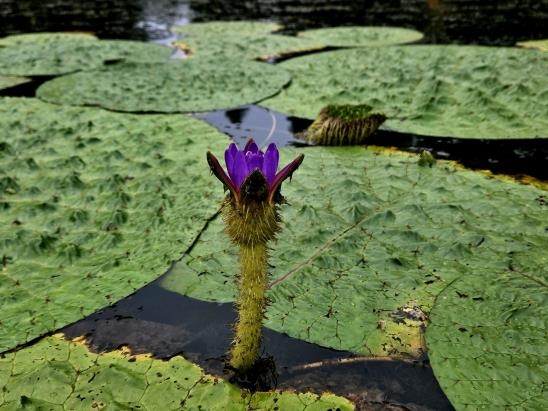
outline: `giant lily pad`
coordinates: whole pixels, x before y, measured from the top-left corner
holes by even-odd
[[[423,36],[423,34],[415,30],[397,27],[345,27],[325,28],[308,30],[297,33],[301,37],[322,42],[330,46],[342,47],[383,46],[414,42],[420,40]]]
[[[547,287],[548,283],[546,244],[539,243],[534,245],[545,252],[535,258],[536,270],[525,267],[524,261],[514,260],[510,255],[506,258],[508,266],[499,270],[463,277],[446,288],[437,298],[426,335],[431,363],[442,388],[457,409],[514,410],[548,410],[548,399],[545,386],[548,376],[548,353],[546,321],[548,317]]]
[[[54,43],[59,41],[68,40],[82,41],[83,40],[98,40],[98,38],[91,33],[79,32],[41,32],[39,33],[27,33],[7,36],[3,38],[0,38],[0,46],[18,46],[26,44],[33,44],[38,43],[43,45],[49,43]]]
[[[212,23],[199,23],[178,27],[177,31],[185,35],[181,41],[176,42],[175,46],[183,49],[192,56],[200,57],[207,56],[213,56],[219,58],[225,56],[232,58],[239,56],[248,59],[260,59],[265,60],[304,51],[317,50],[325,47],[324,43],[320,41],[275,34],[270,34],[278,27],[274,24],[253,22],[216,22]]]
[[[311,393],[277,392],[261,392],[251,393],[216,377],[205,374],[203,370],[181,357],[175,357],[167,361],[157,360],[145,355],[134,356],[125,349],[98,355],[90,353],[84,345],[74,342],[68,342],[56,335],[42,340],[32,346],[0,358],[0,408],[8,410],[31,409],[65,410],[88,409],[135,409],[158,410],[193,409],[222,410],[256,409],[319,410],[335,409],[349,411],[355,408],[348,400],[331,394],[316,395]]]
[[[181,116],[157,115],[140,116],[112,113],[97,109],[87,109],[55,106],[32,99],[0,99],[0,257],[2,266],[0,280],[0,353],[81,318],[126,296],[163,273],[174,259],[178,258],[191,243],[207,218],[215,212],[220,193],[212,187],[203,153],[210,147],[221,148],[223,136],[198,120]]]
[[[58,78],[44,84],[36,91],[39,97],[50,102],[73,105],[97,105],[118,111],[139,112],[170,112],[203,111],[237,106],[258,101],[275,94],[289,81],[289,74],[283,69],[262,63],[237,60],[196,59],[185,61],[172,61],[168,63],[155,63],[143,64],[131,63],[114,65],[98,70],[76,73]]]
[[[416,46],[365,48],[329,52],[292,59],[279,64],[292,74],[291,86],[278,95],[263,102],[266,107],[301,117],[314,118],[321,108],[329,104],[367,104],[388,117],[384,127],[398,131],[429,135],[469,138],[524,138],[547,137],[548,123],[548,107],[545,103],[547,98],[548,78],[545,73],[548,66],[548,55],[539,51],[514,48],[494,48],[474,46]]]
[[[542,51],[548,51],[548,39],[543,39],[539,40],[535,40],[520,42],[517,43],[517,45],[522,47],[529,48],[533,48],[538,49]]]
[[[179,33],[192,36],[196,35],[200,36],[209,33],[213,35],[219,36],[225,33],[233,34],[238,33],[251,37],[257,35],[269,34],[279,30],[282,28],[279,24],[273,22],[263,21],[220,21],[218,22],[210,22],[194,23],[186,25],[172,26],[170,30],[175,33]]]
[[[26,83],[30,81],[30,79],[22,77],[8,76],[0,76],[0,90],[12,87]]]
[[[0,48],[0,74],[5,75],[32,76],[51,76],[100,67],[106,62],[119,60],[144,62],[153,61],[167,61],[172,52],[171,48],[155,44],[134,41],[114,40],[91,41],[87,40],[76,41],[72,40],[59,40],[45,43],[28,43],[17,46]]]
[[[533,48],[538,49],[542,51],[548,51],[548,39],[542,39],[540,40],[535,40],[520,42],[517,43],[517,45],[526,48]]]
[[[508,258],[520,259],[526,272],[542,272],[548,246],[545,192],[536,188],[486,177],[482,174],[464,170],[449,162],[439,162],[431,168],[418,166],[418,158],[397,154],[379,154],[369,149],[357,148],[315,148],[305,149],[305,160],[290,183],[284,183],[283,192],[290,204],[282,207],[284,226],[278,241],[272,245],[272,279],[266,325],[278,331],[322,345],[368,355],[383,356],[417,355],[424,350],[422,332],[437,295],[454,280],[466,276],[472,276],[480,283],[484,275],[506,269]],[[232,301],[235,293],[234,280],[237,273],[237,251],[223,233],[223,223],[218,219],[211,222],[191,251],[177,265],[172,274],[162,280],[163,287],[197,298],[212,301]],[[284,150],[286,159],[294,157],[294,150]]]

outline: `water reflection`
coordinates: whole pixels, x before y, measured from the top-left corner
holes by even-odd
[[[136,23],[135,28],[142,29],[147,33],[148,39],[157,42],[168,45],[178,38],[169,31],[169,28],[174,25],[184,25],[190,23],[193,17],[193,13],[190,7],[189,1],[165,0],[142,0],[143,10],[141,20]]]
[[[27,0],[0,0],[0,36],[29,32],[58,31],[78,31],[93,32],[101,38],[113,38],[143,40],[152,40],[163,39],[170,36],[169,27],[175,24],[179,25],[188,23],[192,17],[189,1],[181,0],[98,0],[82,2],[78,2],[71,0],[47,0],[43,1]]]
[[[501,0],[494,2],[475,0],[379,0],[364,2],[316,0],[258,0],[254,2],[239,2],[223,0],[100,0],[81,2],[70,0],[0,0],[0,36],[25,32],[81,30],[95,32],[100,38],[123,38],[157,40],[170,37],[169,27],[174,24],[183,24],[192,20],[199,21],[257,19],[266,19],[278,21],[287,27],[288,31],[295,31],[313,27],[348,25],[392,25],[414,28],[426,33],[425,42],[447,42],[513,45],[519,40],[542,38],[548,36],[548,0],[532,2],[521,2],[517,0]]]
[[[423,150],[431,151],[436,158],[455,160],[472,169],[485,169],[493,172],[518,176],[525,175],[534,177],[544,181],[548,181],[548,139],[509,139],[499,140],[465,139],[424,136],[381,129],[368,139],[368,144],[386,147],[393,147],[418,154]],[[295,134],[304,131],[310,124],[312,120],[293,117],[288,117],[281,113],[257,106],[251,105],[232,110],[221,110],[195,115],[230,136],[242,148],[249,137],[253,137],[262,148],[271,141],[283,146],[307,144],[295,138]]]
[[[413,28],[424,32],[426,43],[443,42],[472,43],[504,45],[514,45],[516,40],[528,38],[546,38],[547,30],[548,1],[524,2],[517,0],[484,1],[478,0],[376,0],[363,2],[316,0],[258,0],[254,2],[233,2],[226,0],[192,0],[191,4],[196,20],[259,18],[269,18],[279,21],[291,30],[327,26],[354,25],[389,25]]]
[[[135,28],[135,23],[140,20],[143,12],[143,4],[139,2],[123,0],[100,0],[85,2],[78,2],[71,0],[48,0],[44,1],[26,0],[0,0],[0,35],[4,35],[28,32],[55,31],[83,31],[96,33],[100,38],[120,38],[147,39],[146,31]]]
[[[200,301],[163,289],[159,279],[121,301],[61,330],[69,339],[85,335],[87,343],[92,351],[99,352],[114,350],[125,345],[134,353],[152,353],[155,357],[166,359],[181,354],[210,373],[223,376],[224,357],[229,348],[232,335],[231,325],[236,317],[233,305]],[[278,373],[277,388],[302,391],[311,390],[318,393],[329,391],[349,398],[365,409],[383,409],[425,411],[433,410],[450,411],[454,409],[439,387],[426,358],[413,361],[404,361],[358,357],[349,352],[332,350],[294,338],[265,328],[262,347],[264,356],[272,356]]]
[[[209,112],[195,114],[195,117],[199,118],[214,126],[232,138],[238,146],[243,147],[251,136],[260,147],[265,147],[271,142],[275,142],[279,145],[285,146],[290,145],[299,145],[303,143],[294,137],[295,126],[301,126],[298,121],[294,123],[291,119],[280,113],[268,110],[258,106],[252,105],[248,105],[237,108],[228,110],[220,110]],[[305,119],[306,125],[310,122]]]

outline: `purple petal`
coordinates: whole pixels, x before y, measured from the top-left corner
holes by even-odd
[[[249,139],[243,151],[244,151],[244,153],[250,152],[255,153],[259,152],[259,148],[253,139]]]
[[[238,150],[235,144],[231,143],[228,148],[225,152],[225,162],[228,173],[231,178],[233,178],[234,172],[233,174],[234,164],[234,159]]]
[[[231,178],[235,186],[239,189],[242,183],[249,174],[249,170],[247,164],[246,159],[243,152],[238,150],[234,158],[234,161]]]
[[[262,152],[255,153],[251,152],[247,152],[245,156],[248,168],[248,172],[250,173],[257,169],[262,172],[263,164],[263,156]]]
[[[287,165],[281,170],[277,173],[271,186],[270,185],[269,197],[269,201],[272,201],[276,193],[284,180],[291,176],[294,171],[298,168],[304,159],[304,155],[300,153],[300,155]]]
[[[262,171],[266,179],[270,186],[272,186],[276,173],[278,167],[279,159],[279,153],[275,143],[270,143],[264,155],[264,158]]]
[[[230,177],[227,175],[217,159],[212,153],[208,151],[207,154],[207,160],[211,170],[214,175],[231,191],[233,195],[238,195],[238,191]]]

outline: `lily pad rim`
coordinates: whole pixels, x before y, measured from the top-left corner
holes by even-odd
[[[79,70],[54,77],[49,81],[43,83],[36,91],[36,97],[43,102],[62,106],[83,107],[94,107],[117,113],[140,114],[181,114],[204,113],[209,111],[234,109],[249,104],[258,104],[262,101],[275,96],[277,94],[291,82],[291,75],[287,70],[262,61],[245,61],[245,65],[254,65],[261,64],[265,67],[272,67],[265,70],[275,70],[283,73],[286,78],[275,93],[270,94],[253,101],[244,102],[235,106],[231,106],[192,110],[141,110],[137,111],[109,108],[98,103],[72,104],[63,104],[56,100],[49,100],[40,94],[41,89],[46,87],[52,83],[70,76],[76,76],[104,72],[115,68],[124,69],[124,66],[142,67],[149,66],[171,66],[189,64],[198,64],[210,62],[218,64],[218,60],[211,56],[206,56],[201,58],[180,60],[174,59],[160,62],[160,61],[139,62],[137,61],[122,61],[118,63],[110,65],[105,65],[87,70]],[[242,63],[242,60],[234,58],[234,62]],[[212,71],[217,71],[213,65]]]
[[[23,44],[29,44],[28,41],[36,36],[37,38],[44,36],[44,40],[38,40],[37,42],[40,43],[45,40],[50,36],[60,36],[63,41],[100,41],[101,39],[92,32],[76,30],[68,30],[66,31],[45,31],[11,34],[0,38],[0,47],[15,47],[20,46]],[[22,39],[23,43],[17,43],[11,44],[9,40],[17,40]],[[54,41],[60,40],[58,39]]]
[[[419,43],[415,44],[396,44],[383,47],[370,47],[380,53],[389,50],[401,50],[408,54],[414,50],[423,52],[427,50],[446,50],[455,51],[462,50],[467,54],[474,50],[480,54],[484,52],[503,53],[537,53],[537,58],[548,61],[546,53],[538,49],[509,46],[501,46],[466,44],[432,44]],[[281,62],[281,66],[292,72],[296,72],[296,81],[301,74],[302,67],[310,67],[316,63],[323,64],[321,60],[317,63],[315,59],[324,59],[328,56],[334,59],[338,57],[345,58],[345,54],[357,59],[351,54],[367,53],[367,47],[337,47],[297,57]],[[486,134],[479,137],[480,132],[476,135],[466,135],[466,133],[455,133],[455,135],[443,134],[430,134],[403,130],[390,126],[398,121],[407,121],[408,119],[403,117],[399,120],[394,116],[389,116],[381,128],[388,131],[399,132],[428,137],[451,138],[491,140],[498,140],[513,139],[526,140],[547,139],[548,135],[545,137],[538,133],[530,133],[526,136],[517,137],[513,134],[499,135]],[[306,109],[300,111],[295,104],[288,104],[284,99],[290,100],[295,98],[296,93],[292,93],[292,86],[283,89],[281,94],[268,99],[261,105],[266,109],[280,111],[285,110],[290,112],[292,116],[314,120],[323,106],[318,108],[314,114],[303,114],[303,111],[311,111]],[[366,98],[358,102],[373,105]],[[306,101],[301,106],[308,107],[313,104]],[[323,105],[332,104],[333,101],[326,100]],[[345,103],[357,104],[354,100]],[[282,102],[277,101],[278,96]],[[286,93],[291,96],[286,98]],[[324,53],[334,53],[328,55]]]
[[[2,91],[10,89],[30,82],[34,80],[33,79],[29,77],[23,76],[4,76],[0,75],[0,91]],[[2,79],[10,79],[14,81],[13,85],[9,85],[2,87],[1,84]]]
[[[336,30],[345,31],[345,29],[351,30],[362,29],[371,29],[388,32],[392,30],[405,31],[409,32],[409,34],[413,34],[417,37],[406,41],[388,44],[382,47],[399,46],[410,45],[423,40],[425,36],[424,33],[418,30],[411,28],[399,26],[385,26],[355,25],[350,26],[338,26],[318,28],[314,28],[300,31],[295,34],[299,37],[320,40],[314,36],[307,36],[308,33],[313,34],[327,32],[330,30]],[[366,47],[366,45],[348,45],[344,46],[342,45],[328,44],[328,46],[345,48]],[[323,39],[323,42],[330,43],[324,39]]]
[[[232,25],[242,24],[249,23],[260,23],[266,25],[272,25],[273,30],[264,30],[259,33],[266,34],[270,34],[278,32],[284,29],[284,26],[278,22],[270,20],[217,20],[215,21],[191,22],[187,24],[177,25],[177,24],[170,26],[169,30],[174,33],[184,35],[190,35],[183,30],[189,26],[194,26],[203,25],[203,26],[215,24],[226,24],[227,26]]]

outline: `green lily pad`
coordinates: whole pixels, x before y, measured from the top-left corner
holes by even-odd
[[[117,64],[98,70],[76,73],[58,78],[45,83],[38,89],[37,94],[41,99],[51,102],[72,105],[96,105],[117,111],[138,112],[179,112],[202,111],[233,107],[259,101],[276,93],[290,80],[289,74],[285,70],[263,63],[234,60],[223,60],[220,65],[219,60],[199,59],[181,61],[173,61],[166,63],[133,63]]]
[[[225,34],[235,34],[239,33],[250,37],[258,35],[268,34],[279,30],[283,27],[276,23],[264,21],[221,21],[217,22],[210,22],[194,23],[186,25],[177,26],[172,26],[170,30],[174,33],[179,33],[192,36],[196,35],[200,36],[209,33],[217,36]]]
[[[136,62],[167,61],[173,50],[171,48],[151,43],[121,40],[109,40],[95,41],[83,40],[79,41],[71,40],[60,40],[55,42],[37,43],[27,43],[17,46],[0,48],[0,75],[33,76],[51,76],[69,73],[80,70],[87,70],[103,66],[104,62],[121,60]]]
[[[180,48],[192,56],[201,57],[216,57],[225,56],[229,58],[239,57],[252,60],[257,59],[266,60],[305,51],[322,49],[326,46],[323,42],[290,36],[271,34],[271,32],[280,27],[273,24],[252,22],[217,22],[213,23],[197,23],[179,27],[178,31],[186,36],[180,41],[176,42],[175,46]]]
[[[156,360],[144,355],[134,356],[123,350],[93,355],[83,344],[65,341],[58,335],[46,338],[31,346],[0,358],[0,408],[8,410],[29,409],[65,410],[88,409],[130,409],[163,410],[186,409],[229,410],[258,409],[316,410],[338,409],[348,411],[354,409],[354,405],[344,398],[329,394],[318,395],[310,393],[278,392],[250,392],[239,388],[219,378],[207,374],[200,368],[181,357],[174,357],[168,361]]]
[[[96,36],[90,33],[80,32],[41,32],[39,33],[27,33],[7,36],[3,38],[0,38],[0,46],[18,46],[26,44],[35,44],[37,43],[43,45],[49,43],[54,43],[59,41],[70,40],[80,41],[87,40],[99,40]]]
[[[548,54],[539,51],[514,48],[495,48],[475,46],[418,46],[363,48],[322,53],[288,60],[279,65],[291,73],[292,79],[291,85],[276,96],[263,102],[266,107],[300,117],[315,118],[321,108],[329,104],[367,104],[388,117],[383,128],[425,135],[491,139],[548,137],[548,108],[546,104],[548,85],[546,70],[548,66]]]
[[[30,81],[30,79],[28,78],[23,77],[7,76],[0,76],[0,90],[12,87],[26,83]]]
[[[545,387],[548,376],[548,353],[546,320],[548,316],[547,288],[548,284],[548,259],[545,253],[536,257],[537,270],[530,271],[519,261],[512,261],[508,266],[497,271],[482,272],[479,277],[472,275],[464,277],[453,283],[440,294],[432,311],[431,321],[426,334],[430,360],[438,381],[456,409],[515,410],[548,410],[548,398]]]
[[[415,30],[397,27],[341,27],[314,29],[299,32],[298,36],[305,38],[322,42],[330,46],[341,47],[361,47],[365,46],[369,47],[384,46],[414,42],[420,40],[424,35],[420,32]]]
[[[156,115],[140,116],[107,112],[103,110],[66,107],[47,104],[35,99],[0,99],[0,308],[0,353],[75,321],[128,295],[165,272],[173,260],[179,258],[201,229],[205,220],[217,211],[220,194],[212,185],[203,154],[212,147],[221,150],[226,137],[198,120],[183,116]]]
[[[282,191],[290,204],[282,206],[283,229],[271,252],[271,286],[268,296],[271,302],[266,314],[266,326],[294,337],[326,346],[374,356],[416,356],[424,350],[422,331],[438,294],[454,280],[466,276],[472,276],[480,283],[485,274],[503,271],[510,259],[520,259],[524,269],[534,273],[545,271],[548,246],[545,191],[532,187],[490,178],[482,174],[465,170],[449,162],[439,161],[432,167],[420,167],[419,158],[398,154],[380,154],[370,149],[357,148],[304,148],[305,159],[291,182],[285,183]],[[234,279],[238,271],[237,250],[223,234],[223,221],[219,218],[211,222],[191,251],[177,264],[172,274],[162,280],[162,287],[199,299],[224,302],[233,301],[235,294]],[[285,163],[296,155],[296,150],[282,150]]]
[[[534,40],[530,41],[518,42],[517,45],[522,47],[529,48],[533,48],[538,49],[542,51],[548,51],[548,39],[543,39],[539,40]]]

